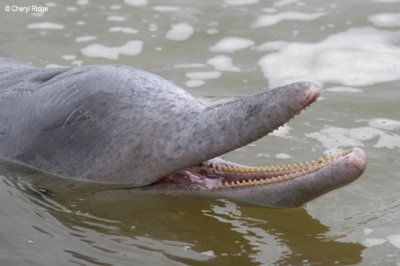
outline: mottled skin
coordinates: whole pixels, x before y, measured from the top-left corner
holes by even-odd
[[[188,92],[153,74],[126,66],[92,66],[76,68],[44,69],[37,68],[11,60],[0,58],[0,159],[23,164],[60,177],[77,180],[119,184],[141,187],[157,182],[154,188],[161,187],[163,177],[179,174],[186,168],[201,172],[201,168],[193,166],[252,142],[282,125],[318,98],[319,90],[314,84],[303,82],[293,84],[216,106],[206,107],[194,99]],[[361,150],[355,150],[345,162],[351,166],[339,165],[329,172],[319,174],[333,176],[336,170],[340,172],[340,177],[333,181],[304,176],[303,185],[297,184],[300,179],[272,185],[215,191],[202,188],[200,192],[218,194],[273,207],[297,206],[330,190],[350,182],[357,178],[366,169],[365,156]],[[180,186],[189,191],[188,186]],[[295,197],[289,193],[300,194]],[[288,195],[283,197],[275,194]]]

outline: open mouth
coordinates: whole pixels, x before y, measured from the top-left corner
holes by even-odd
[[[216,158],[208,160],[198,165],[185,168],[172,173],[143,189],[162,188],[171,188],[180,191],[197,191],[203,193],[209,193],[242,200],[260,205],[272,207],[293,207],[298,206],[329,191],[345,185],[355,180],[362,174],[366,167],[366,158],[364,152],[358,148],[354,148],[349,151],[343,151],[309,162],[276,166],[251,167],[242,165]],[[281,124],[277,124],[271,132],[289,121],[316,100],[319,95],[319,89],[311,85],[305,93],[303,107],[298,109]]]

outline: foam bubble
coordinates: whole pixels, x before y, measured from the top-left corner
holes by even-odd
[[[209,250],[207,251],[201,252],[202,255],[205,255],[209,257],[215,257],[216,256],[214,252],[215,251]]]
[[[120,32],[128,34],[137,34],[138,32],[137,30],[129,27],[113,27],[108,30],[111,32]]]
[[[218,55],[220,56],[216,56],[207,60],[207,64],[211,65],[216,69],[214,70],[225,71],[239,72],[241,71],[240,68],[233,66],[232,62],[232,58],[222,55]]]
[[[87,36],[82,36],[75,38],[75,42],[85,42],[97,39],[97,38],[98,37],[89,35]]]
[[[367,235],[371,234],[374,230],[370,228],[366,228],[364,229],[363,230],[364,234]]]
[[[30,29],[42,29],[53,30],[57,30],[64,29],[64,25],[55,23],[46,22],[42,22],[40,23],[32,23],[27,26]]]
[[[161,6],[155,6],[152,8],[154,11],[165,12],[172,12],[181,11],[182,9],[181,7],[175,6],[163,6],[159,5]]]
[[[268,135],[270,135],[286,138],[291,138],[290,135],[290,130],[292,129],[289,125],[285,124],[285,125],[280,127],[276,130],[273,131],[273,132]]]
[[[203,80],[190,80],[186,81],[185,85],[188,87],[197,87],[201,86],[206,82]]]
[[[89,2],[89,0],[77,0],[77,4],[80,5],[87,5]]]
[[[274,3],[274,6],[280,7],[295,3],[299,1],[300,0],[281,0],[279,1]]]
[[[389,149],[400,148],[400,136],[394,133],[388,134],[381,130],[376,128],[370,127],[365,127],[353,128],[349,129],[336,127],[327,127],[317,132],[309,133],[305,136],[319,140],[323,146],[329,149],[333,149],[338,147],[361,146],[365,146],[363,142],[372,140],[376,140],[378,137],[377,143],[372,147],[379,148],[387,148]]]
[[[396,234],[398,235],[392,235],[387,237],[387,238],[389,242],[390,243],[397,248],[400,249],[400,234]]]
[[[382,129],[387,130],[396,130],[400,128],[400,121],[388,119],[376,118],[378,119],[372,119],[369,121],[369,125],[373,127]]]
[[[66,10],[71,12],[75,12],[79,10],[78,9],[77,7],[69,6],[65,8],[67,9]]]
[[[118,22],[126,20],[126,18],[122,16],[108,16],[107,18],[107,22],[108,21]]]
[[[124,0],[124,3],[132,6],[144,6],[148,4],[148,1],[146,0]]]
[[[258,0],[224,0],[224,3],[230,5],[237,6],[244,5],[248,5],[258,3]]]
[[[61,58],[67,61],[73,60],[76,59],[76,55],[63,55]]]
[[[316,19],[323,16],[327,14],[328,13],[312,13],[308,14],[299,12],[283,12],[278,14],[270,15],[264,15],[260,16],[253,22],[251,26],[254,27],[262,27],[271,26],[280,22],[284,20],[295,20],[308,21]]]
[[[199,63],[186,63],[182,64],[176,64],[175,63],[174,68],[201,68],[206,66],[205,64]]]
[[[186,23],[181,23],[179,24],[175,24],[171,25],[171,29],[166,33],[166,38],[171,40],[178,41],[182,41],[188,39],[194,33],[194,29],[193,28],[190,24]]]
[[[364,240],[360,243],[363,245],[367,247],[371,247],[373,246],[380,245],[386,242],[386,240],[384,239],[368,238]]]
[[[216,79],[220,77],[221,76],[221,72],[217,71],[212,71],[208,72],[194,72],[186,73],[186,76],[191,79],[196,80],[201,80]]]
[[[302,80],[312,80],[321,84],[325,82],[336,83],[340,83],[346,86],[363,86],[375,84],[379,82],[393,81],[400,79],[400,48],[394,45],[398,42],[400,35],[400,31],[396,32],[388,31],[381,31],[374,28],[354,28],[345,32],[334,34],[319,43],[281,43],[278,51],[267,55],[261,58],[258,62],[265,76],[273,87],[282,84]]]
[[[258,52],[271,51],[275,51],[280,49],[286,45],[287,43],[283,41],[272,41],[270,42],[266,42],[254,48]]]
[[[122,54],[127,55],[134,56],[138,54],[142,51],[143,42],[139,40],[134,40],[136,41],[128,41],[125,45],[117,47],[107,47],[103,45],[97,44],[93,44],[81,49],[81,53],[85,56],[92,57],[101,57],[109,59],[118,59],[119,55]]]
[[[400,14],[384,13],[380,14],[378,14],[371,16],[369,16],[369,19],[374,25],[382,27],[399,27],[400,25]]]
[[[343,93],[341,92],[349,93],[360,93],[364,91],[358,88],[348,87],[330,87],[332,88],[328,88],[325,90],[330,92],[334,92]]]
[[[287,159],[291,158],[291,156],[287,154],[283,153],[280,153],[275,156],[275,157],[279,159]]]
[[[233,53],[239,50],[245,49],[253,45],[255,41],[246,38],[232,37],[226,37],[218,42],[218,43],[211,47],[210,46],[210,51],[215,52],[220,52]]]

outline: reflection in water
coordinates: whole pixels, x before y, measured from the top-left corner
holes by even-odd
[[[310,217],[304,209],[282,210],[274,210],[235,203],[224,199],[217,200],[198,196],[164,195],[125,189],[114,189],[88,193],[74,192],[69,182],[64,180],[53,182],[54,178],[29,170],[2,164],[1,194],[10,193],[14,201],[18,199],[18,205],[4,201],[0,210],[5,218],[0,221],[2,227],[12,228],[4,237],[6,256],[0,259],[12,258],[17,262],[45,261],[54,262],[61,258],[74,263],[115,264],[132,262],[156,265],[170,263],[179,263],[200,264],[204,262],[215,264],[249,265],[255,263],[274,263],[291,264],[320,262],[328,264],[337,263],[356,263],[361,261],[362,246],[358,244],[342,243],[323,236],[329,229]],[[46,258],[30,257],[20,253],[16,247],[21,239],[24,245],[32,245],[36,252],[44,252]],[[50,183],[48,191],[45,185],[46,179]],[[342,254],[339,259],[336,254],[339,250]]]

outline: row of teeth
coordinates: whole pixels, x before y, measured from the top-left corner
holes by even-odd
[[[307,162],[305,163],[300,163],[298,167],[295,163],[292,167],[291,165],[279,167],[280,166],[274,167],[249,167],[247,168],[226,166],[224,165],[206,164],[203,166],[211,167],[220,171],[218,166],[221,166],[222,172],[224,167],[229,170],[225,172],[244,173],[274,172],[284,170],[293,170],[300,169],[293,173],[285,174],[275,177],[256,180],[248,179],[248,181],[245,180],[227,183],[217,185],[213,184],[211,187],[207,185],[206,186],[207,189],[218,189],[250,186],[265,185],[281,182],[296,178],[319,170],[329,165],[334,160],[349,153],[347,150],[340,153],[336,154],[326,157],[326,161],[322,158],[319,159],[317,164],[314,160],[311,164]],[[301,169],[306,167],[308,169]]]
[[[314,161],[310,163],[308,162],[296,164],[291,165],[291,164],[287,165],[266,167],[246,167],[226,165],[221,164],[207,163],[202,163],[201,166],[204,167],[211,168],[220,172],[246,173],[252,173],[275,172],[288,171],[305,168],[309,168],[311,166],[316,166],[319,164],[324,164],[325,160],[323,158],[319,158],[318,163]],[[326,162],[329,163],[333,160],[349,153],[347,150],[341,153],[339,152],[326,157]]]

